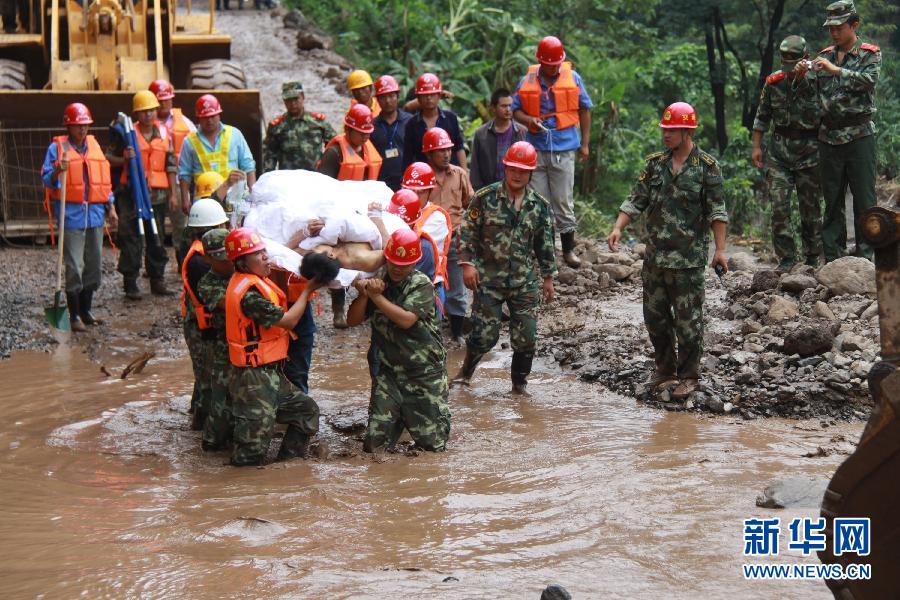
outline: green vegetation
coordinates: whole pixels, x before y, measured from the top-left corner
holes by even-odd
[[[564,41],[569,58],[582,76],[594,101],[591,159],[577,170],[578,210],[582,233],[605,233],[641,166],[643,157],[661,147],[656,125],[663,107],[677,99],[692,103],[700,113],[701,127],[695,140],[719,159],[725,172],[732,233],[766,237],[768,230],[768,207],[763,192],[761,174],[751,165],[749,133],[762,80],[778,65],[777,44],[790,33],[806,37],[812,55],[831,43],[822,25],[826,0],[603,0],[575,0],[502,2],[494,0],[361,0],[351,3],[322,0],[315,2],[293,0],[295,6],[336,38],[338,52],[375,75],[392,73],[406,90],[422,72],[433,71],[456,96],[451,105],[469,134],[488,117],[485,105],[493,87],[514,87],[533,59],[536,43],[544,35],[556,35]],[[900,11],[893,0],[856,0],[862,18],[861,37],[882,46],[884,64],[879,85],[878,142],[878,174],[891,179],[900,176],[900,32],[897,27]],[[719,90],[725,117],[716,123],[715,90]]]

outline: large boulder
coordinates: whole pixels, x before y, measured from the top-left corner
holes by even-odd
[[[623,280],[632,275],[634,271],[632,267],[622,264],[613,264],[615,263],[605,264],[602,263],[594,265],[594,271],[599,274],[602,273],[606,273],[614,280],[618,281]]]
[[[784,353],[789,355],[798,354],[803,357],[806,357],[823,353],[829,351],[833,346],[834,336],[828,327],[810,325],[808,326],[803,326],[787,334],[784,339],[783,348]]]
[[[601,263],[614,264],[630,265],[634,263],[635,259],[624,253],[602,252],[597,252],[595,259],[591,262],[597,262]]]
[[[798,294],[802,293],[805,289],[817,287],[817,281],[815,277],[805,274],[795,274],[791,273],[782,277],[780,281],[781,288],[789,293]]]
[[[828,483],[825,479],[815,480],[802,477],[790,477],[785,480],[774,483],[766,487],[761,495],[757,495],[756,506],[763,508],[786,508],[790,507],[803,508],[819,508]]]
[[[769,322],[778,322],[790,319],[796,318],[799,313],[798,304],[780,296],[775,296],[766,315]]]
[[[751,292],[754,293],[764,291],[772,290],[778,287],[780,280],[780,276],[775,270],[760,270],[753,275],[753,279],[751,285]]]
[[[819,282],[829,288],[834,296],[849,294],[863,294],[872,295],[876,294],[875,267],[873,263],[865,258],[848,256],[840,258],[825,265],[817,271],[816,277]]]
[[[751,255],[745,252],[736,252],[728,258],[727,263],[729,271],[754,271],[755,260]]]

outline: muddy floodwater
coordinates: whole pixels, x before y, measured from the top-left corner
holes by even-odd
[[[419,598],[537,598],[549,582],[560,582],[577,598],[680,598],[831,597],[823,583],[744,581],[742,574],[742,519],[754,516],[816,516],[815,505],[772,512],[755,507],[755,497],[769,483],[794,475],[825,481],[844,456],[802,457],[842,435],[855,441],[862,424],[822,426],[818,421],[747,421],[659,411],[580,382],[544,363],[532,378],[530,400],[507,395],[509,353],[495,352],[477,373],[472,390],[452,392],[453,430],[449,452],[414,456],[361,454],[361,442],[328,426],[328,416],[367,405],[363,328],[340,335],[316,351],[311,393],[322,407],[321,458],[240,470],[224,466],[225,454],[201,454],[197,434],[188,430],[187,408],[192,376],[186,356],[154,359],[141,374],[122,380],[115,376],[128,361],[126,349],[109,343],[98,358],[114,376],[108,377],[76,347],[61,346],[54,354],[20,352],[0,365],[0,450],[0,592],[6,598],[368,598],[415,592]],[[777,562],[818,562],[815,558],[784,551]],[[453,371],[462,359],[458,350],[449,357]]]

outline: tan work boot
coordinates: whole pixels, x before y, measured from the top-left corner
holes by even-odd
[[[699,383],[698,379],[683,379],[672,393],[672,399],[678,400],[682,400],[688,397],[688,396],[699,388]]]
[[[673,374],[663,373],[659,371],[654,371],[649,378],[645,381],[645,385],[650,391],[654,391],[658,388],[665,384],[677,381],[677,377]]]
[[[580,268],[581,264],[581,260],[574,254],[575,242],[575,231],[560,234],[560,238],[561,242],[564,260],[568,266],[574,269]]]
[[[174,292],[167,288],[167,287],[163,279],[151,279],[150,285],[151,293],[155,295],[166,296],[170,296],[174,294]]]

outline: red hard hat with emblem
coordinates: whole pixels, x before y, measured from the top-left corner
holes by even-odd
[[[417,79],[415,93],[418,95],[423,95],[441,93],[442,89],[440,80],[434,73],[425,73]]]
[[[394,193],[387,208],[387,212],[399,216],[408,224],[412,223],[419,218],[421,209],[421,203],[417,194],[412,189],[401,189]]]
[[[174,87],[169,81],[162,79],[158,79],[151,83],[148,89],[156,96],[158,100],[164,100],[173,99],[175,95],[174,91]]]
[[[421,243],[419,235],[410,229],[401,228],[397,230],[391,235],[389,240],[384,249],[384,255],[387,260],[392,263],[399,266],[405,266],[414,264],[421,259]]]
[[[433,170],[427,163],[421,162],[414,162],[405,170],[401,187],[412,190],[423,190],[432,189],[436,187],[435,175]]]
[[[696,129],[698,126],[698,121],[695,109],[689,104],[685,102],[675,102],[666,108],[659,124],[659,128],[670,129],[682,128],[691,129]]]
[[[382,75],[375,80],[375,96],[393,92],[399,92],[400,90],[399,85],[395,78],[389,75]]]
[[[76,102],[68,105],[64,111],[64,125],[86,125],[94,123],[92,116],[86,105]]]
[[[434,127],[426,131],[423,137],[422,152],[427,153],[432,151],[441,149],[452,148],[454,145],[447,131],[439,127]]]
[[[519,141],[510,146],[503,160],[504,165],[525,170],[535,170],[537,166],[537,153],[535,149],[529,142],[523,141]]]
[[[260,251],[266,248],[265,243],[256,231],[250,228],[244,227],[240,227],[229,233],[225,240],[225,248],[228,260],[234,260],[242,256]]]
[[[363,104],[357,103],[350,108],[345,117],[344,124],[353,129],[363,133],[371,133],[374,129],[372,114],[370,109]]]
[[[543,64],[554,65],[559,65],[565,60],[566,54],[562,43],[556,36],[546,36],[540,40],[535,56],[538,61]]]
[[[197,118],[204,118],[214,116],[222,113],[223,111],[217,98],[211,94],[204,94],[197,99],[195,106],[195,113]]]

